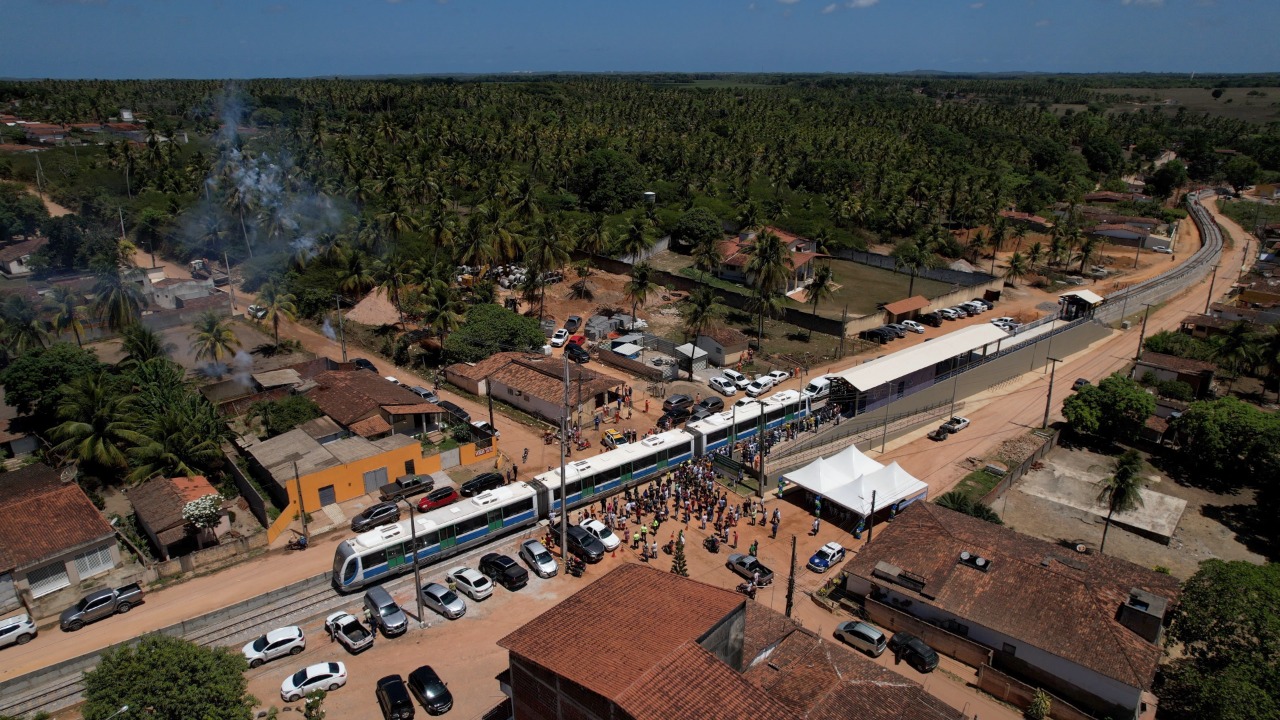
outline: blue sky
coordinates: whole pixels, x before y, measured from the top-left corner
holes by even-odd
[[[682,71],[891,72],[903,70],[1101,72],[1280,72],[1280,2],[1273,0],[780,0],[273,0],[0,0],[0,77],[113,78],[158,77],[206,78],[541,71]]]

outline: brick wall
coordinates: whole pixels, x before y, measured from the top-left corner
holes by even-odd
[[[868,597],[865,601],[867,617],[876,624],[894,631],[904,631],[919,637],[938,652],[954,658],[970,666],[979,667],[990,664],[992,651],[984,646],[948,632],[872,599]]]
[[[1035,689],[989,666],[979,666],[978,671],[978,688],[1002,701],[1023,709],[1029,706],[1035,693]],[[1093,720],[1092,716],[1078,709],[1059,698],[1052,696],[1050,716],[1056,720]]]

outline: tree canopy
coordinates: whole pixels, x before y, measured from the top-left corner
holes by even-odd
[[[496,305],[482,304],[473,307],[468,311],[465,322],[444,341],[444,350],[450,359],[462,362],[476,362],[501,351],[533,351],[545,344],[546,338],[536,320],[521,315]]]
[[[144,635],[136,646],[124,646],[104,653],[97,667],[85,673],[85,702],[83,713],[86,720],[103,720],[124,705],[134,708],[147,708],[146,716],[164,720],[250,720],[255,699],[247,693],[247,663],[241,654],[226,648],[206,648],[188,641],[160,634]]]
[[[5,389],[5,402],[23,414],[33,414],[52,421],[64,387],[74,378],[95,374],[103,366],[94,353],[67,342],[58,342],[46,348],[37,348],[18,357],[0,373],[0,383]]]
[[[569,177],[568,188],[577,195],[583,207],[594,212],[616,212],[639,202],[643,187],[640,167],[633,158],[622,152],[610,149],[596,149],[583,156],[573,167]]]
[[[1099,437],[1116,442],[1128,442],[1136,439],[1147,418],[1154,412],[1156,407],[1155,398],[1144,390],[1140,384],[1116,372],[1096,385],[1086,385],[1064,400],[1063,414],[1074,431]]]
[[[1198,572],[1186,582],[1169,627],[1169,641],[1179,643],[1183,655],[1164,669],[1160,681],[1161,715],[1180,720],[1207,718],[1231,720],[1258,720],[1280,716],[1280,564],[1270,563],[1260,566],[1249,562],[1212,559],[1202,563]]]

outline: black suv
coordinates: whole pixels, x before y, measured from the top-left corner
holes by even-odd
[[[859,338],[865,340],[882,344],[888,342],[892,337],[889,333],[880,329],[872,329],[868,330],[864,330],[859,333]]]
[[[430,715],[439,715],[447,712],[452,708],[453,700],[451,693],[431,666],[424,665],[411,672],[408,679],[409,690]]]
[[[584,529],[577,526],[572,526],[567,529],[567,537],[568,551],[589,563],[596,563],[601,561],[605,552],[605,547],[599,540]]]
[[[575,343],[570,343],[565,345],[564,354],[572,361],[579,364],[584,364],[590,361],[590,355],[588,351],[581,346]]]
[[[893,339],[905,338],[906,334],[904,331],[890,325],[885,325],[877,329],[889,335]]]
[[[396,504],[389,502],[383,502],[371,506],[356,516],[352,518],[351,527],[352,532],[361,533],[383,525],[398,522],[401,512]]]
[[[510,557],[496,553],[489,553],[482,557],[479,564],[479,571],[490,578],[494,582],[503,586],[510,591],[518,590],[527,584],[529,576],[528,572]]]
[[[443,409],[452,416],[452,418],[465,424],[470,424],[471,420],[469,413],[462,408],[451,401],[443,400],[434,403]]]
[[[933,327],[940,327],[943,323],[942,317],[936,313],[924,313],[916,318],[916,320],[921,323]]]
[[[669,397],[664,401],[662,408],[664,412],[670,412],[677,409],[689,409],[694,405],[694,401],[691,396],[683,394],[677,394]]]
[[[358,369],[377,373],[377,369],[372,362],[364,358],[356,358],[351,361]]]
[[[899,632],[894,635],[888,644],[888,649],[895,655],[895,664],[904,660],[911,666],[921,673],[929,673],[938,666],[939,660],[937,652],[916,636],[906,633]]]
[[[715,413],[723,411],[724,407],[724,399],[713,395],[701,400],[697,405],[698,410],[705,410],[709,413]]]
[[[483,492],[501,487],[505,484],[505,479],[501,474],[489,472],[479,475],[474,478],[463,483],[459,489],[459,493],[465,497],[470,497]]]
[[[415,712],[409,692],[403,679],[398,675],[391,675],[378,680],[375,692],[384,720],[410,720],[414,718]]]

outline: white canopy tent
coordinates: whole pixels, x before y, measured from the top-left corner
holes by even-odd
[[[821,458],[799,469],[786,473],[784,477],[787,482],[800,486],[820,497],[824,503],[832,502],[864,517],[872,513],[872,497],[874,492],[876,511],[898,503],[900,507],[927,496],[928,486],[905,471],[896,461],[886,466],[868,457],[853,445],[828,458]]]
[[[839,453],[828,458],[821,458],[805,466],[789,472],[784,475],[787,482],[801,486],[820,496],[827,497],[838,487],[847,484],[857,477],[882,469],[883,465],[867,456],[852,445]]]
[[[865,474],[843,485],[834,488],[827,496],[829,500],[849,509],[864,517],[872,513],[872,498],[874,492],[876,510],[884,509],[898,503],[899,509],[909,503],[927,496],[928,488],[927,484],[911,476],[896,462],[870,473]]]

